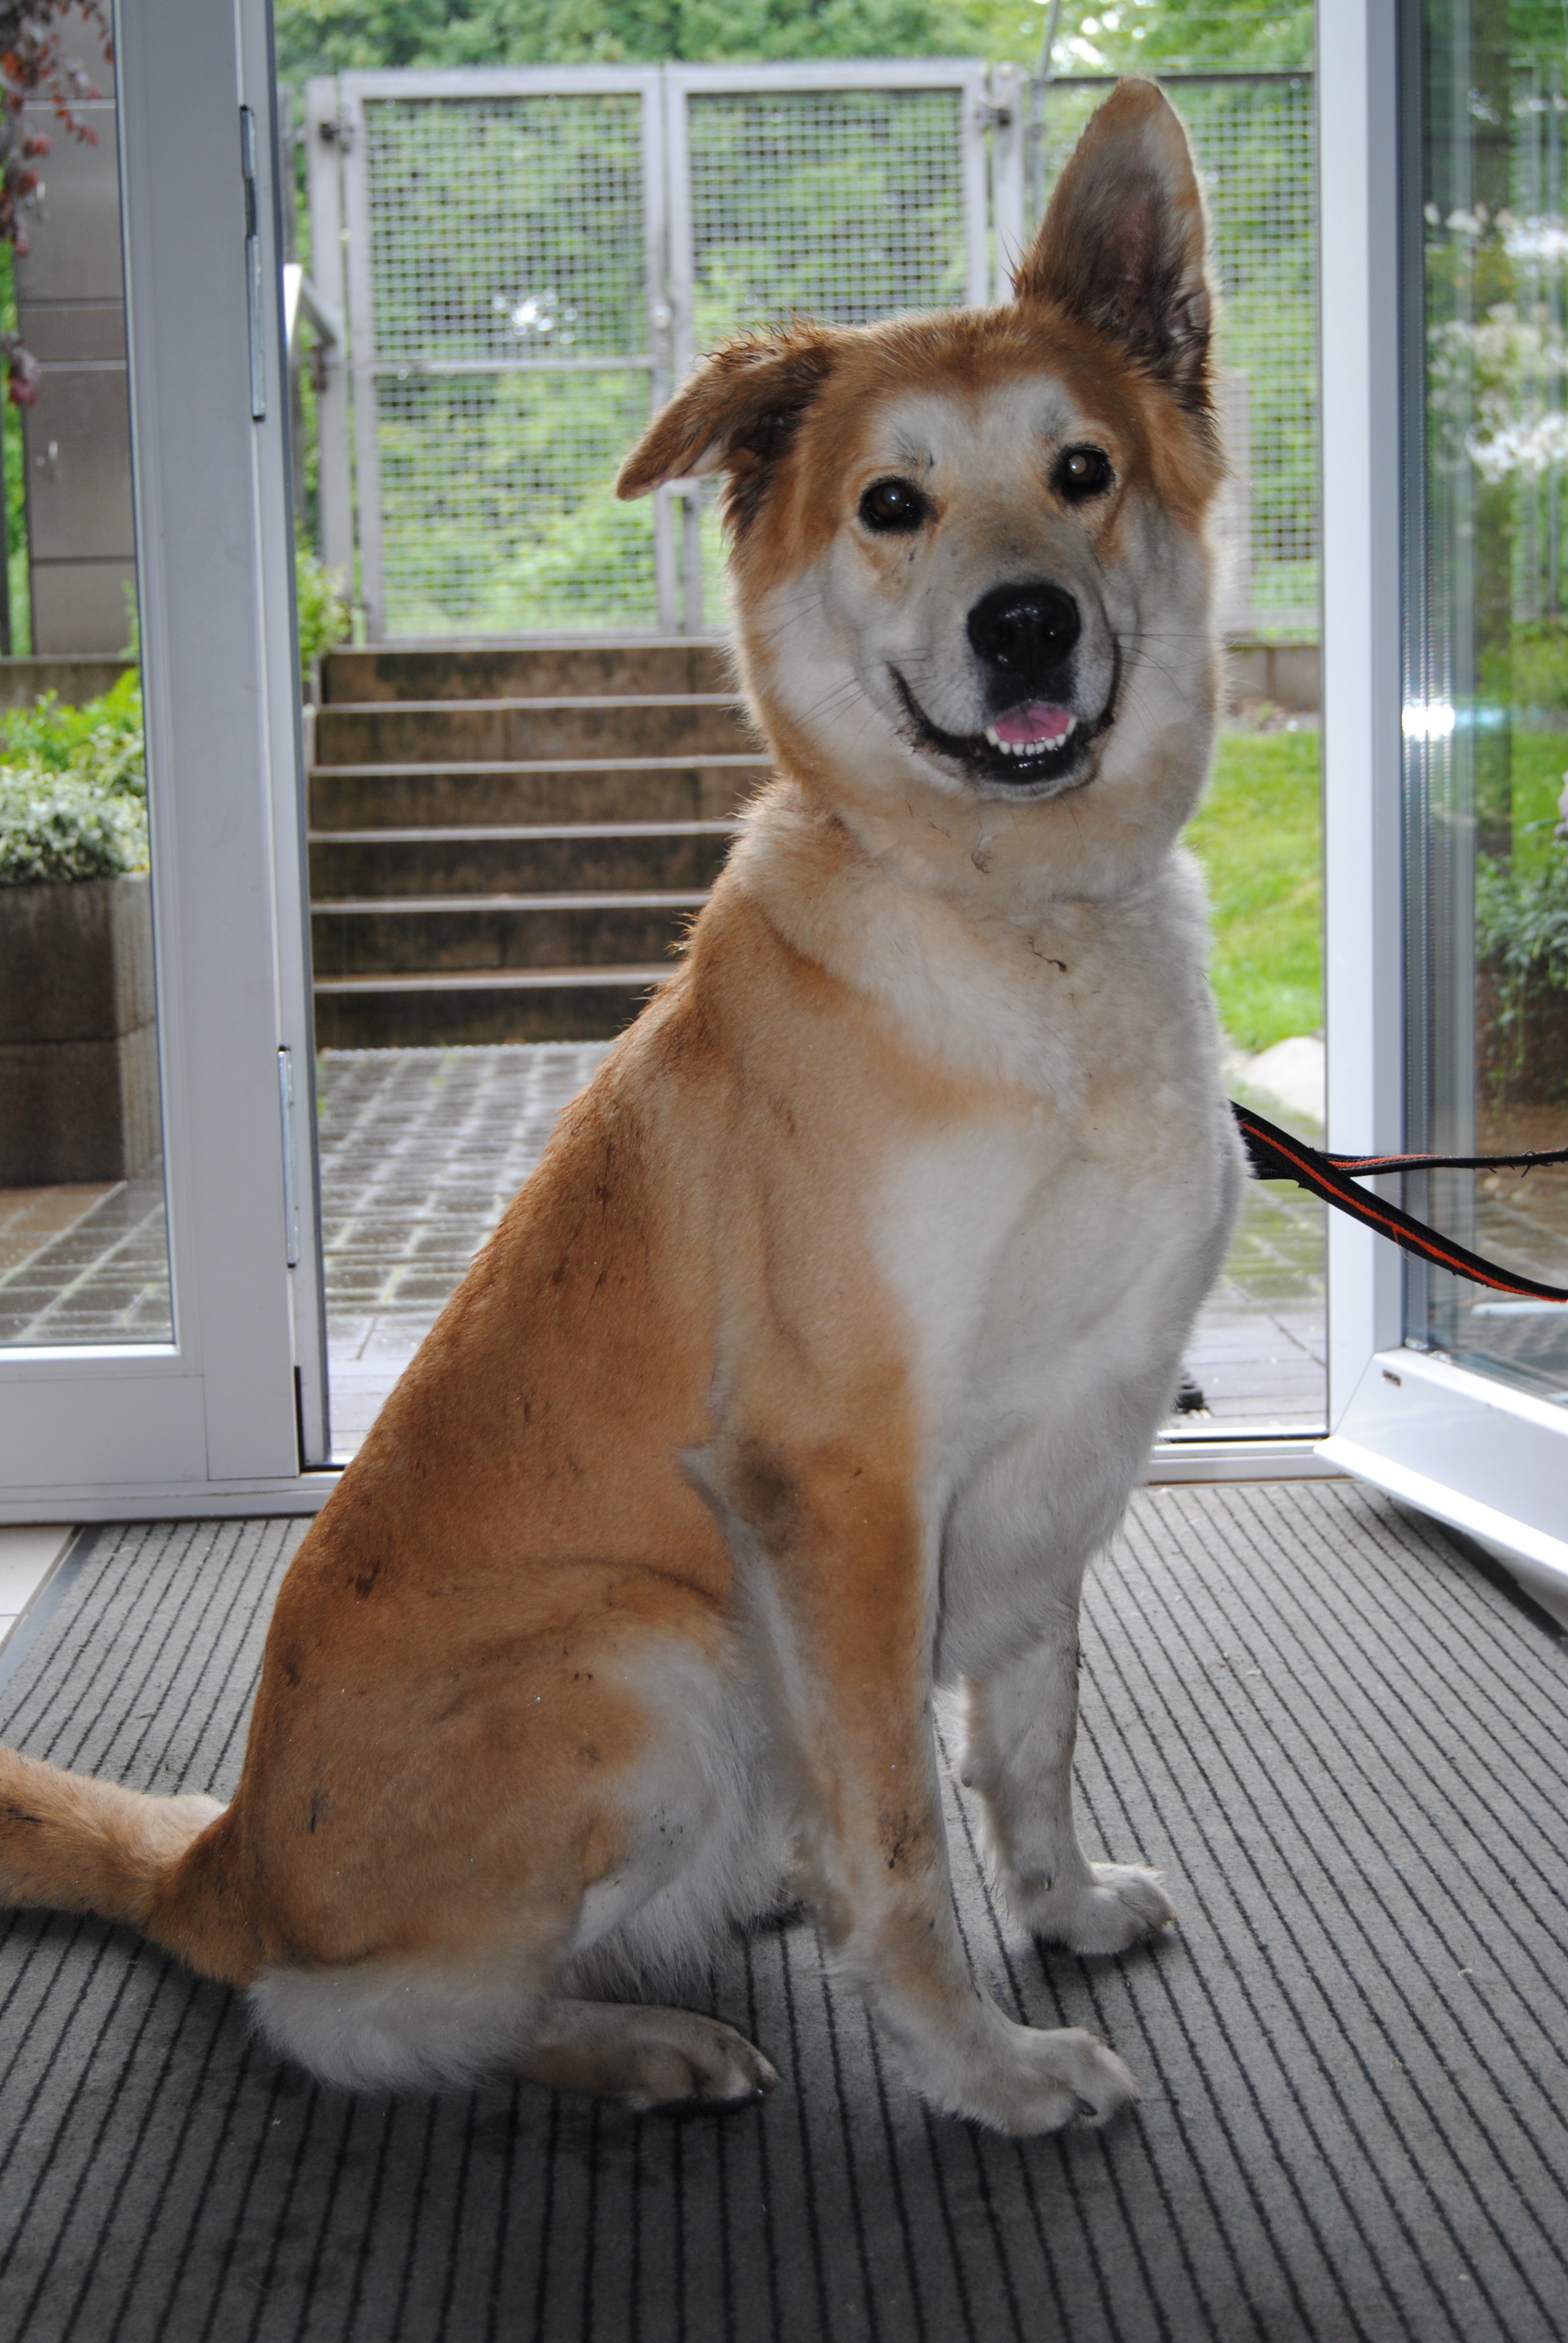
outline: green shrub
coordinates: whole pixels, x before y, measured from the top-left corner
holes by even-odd
[[[148,867],[146,768],[139,677],[132,669],[105,695],[80,707],[64,706],[52,692],[31,707],[0,713],[0,886],[82,880],[119,876]]]
[[[1568,855],[1559,848],[1537,868],[1520,870],[1512,863],[1483,856],[1478,862],[1476,882],[1476,957],[1493,971],[1497,986],[1499,1025],[1518,1030],[1528,990],[1542,983],[1556,990],[1568,990]]]
[[[341,574],[327,569],[317,555],[307,546],[298,545],[296,557],[296,584],[300,656],[303,679],[307,684],[315,663],[327,650],[348,636],[351,622],[349,608],[341,592]]]
[[[55,693],[46,693],[32,707],[0,713],[0,768],[21,772],[40,772],[70,777],[111,796],[146,798],[146,781],[142,699],[138,673],[132,668],[106,694],[79,707],[62,705]]]
[[[81,706],[68,706],[48,692],[32,706],[0,712],[0,886],[103,879],[144,870],[148,866],[146,756],[140,670],[133,665],[106,693]],[[349,614],[335,577],[308,548],[298,548],[297,573],[302,663],[307,676],[316,658],[349,631]]]
[[[0,887],[120,877],[147,868],[148,846],[145,800],[131,794],[115,795],[80,779],[35,769],[30,771],[0,770]]]

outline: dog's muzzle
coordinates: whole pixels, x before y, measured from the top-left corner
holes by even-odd
[[[1019,794],[1047,795],[1081,780],[1090,745],[1110,724],[1115,696],[1114,683],[1103,709],[1088,718],[1078,708],[1074,658],[1084,628],[1080,603],[1067,587],[1038,578],[992,588],[973,605],[965,622],[969,647],[983,670],[982,695],[990,719],[980,731],[950,733],[930,718],[896,669],[891,671],[917,745],[963,769],[968,779]]]

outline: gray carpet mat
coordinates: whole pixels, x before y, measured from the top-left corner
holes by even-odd
[[[430,2343],[430,2338],[742,2338],[1195,2343],[1200,2338],[1533,2341],[1568,2334],[1568,1644],[1554,1642],[1434,1530],[1345,1483],[1145,1492],[1096,1579],[1087,1626],[1080,1772],[1088,1835],[1109,1854],[1148,1857],[1165,1870],[1182,1920],[1162,1944],[1107,1963],[1040,1954],[1001,1926],[979,1875],[963,1802],[951,1810],[960,1910],[974,1959],[1007,2007],[1039,2023],[1090,2026],[1130,2059],[1145,2096],[1106,2133],[1014,2144],[927,2117],[888,2070],[858,2006],[830,1984],[809,1925],[739,1938],[705,2003],[762,2043],[785,2080],[762,2111],[679,2126],[517,2087],[447,2098],[352,2098],[317,2090],[249,2039],[241,2004],[113,1928],[38,1914],[0,1920],[0,2338],[141,2343]],[[299,1528],[259,1522],[92,1532],[62,1602],[0,1694],[0,1734],[36,1755],[152,1789],[232,1787],[270,1597]]]

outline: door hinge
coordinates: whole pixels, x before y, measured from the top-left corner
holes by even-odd
[[[249,345],[250,410],[253,420],[261,421],[266,415],[262,253],[260,232],[256,122],[252,109],[243,106],[240,110],[243,184],[245,198],[245,246]]]
[[[284,1196],[286,1264],[293,1269],[299,1261],[299,1229],[296,1165],[294,1084],[291,1049],[281,1045],[277,1051],[279,1091],[283,1147]]]

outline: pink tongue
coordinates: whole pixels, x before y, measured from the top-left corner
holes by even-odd
[[[1012,710],[994,721],[993,729],[999,739],[1006,743],[1052,744],[1061,739],[1071,728],[1074,719],[1071,710],[1054,704],[1035,702]]]

